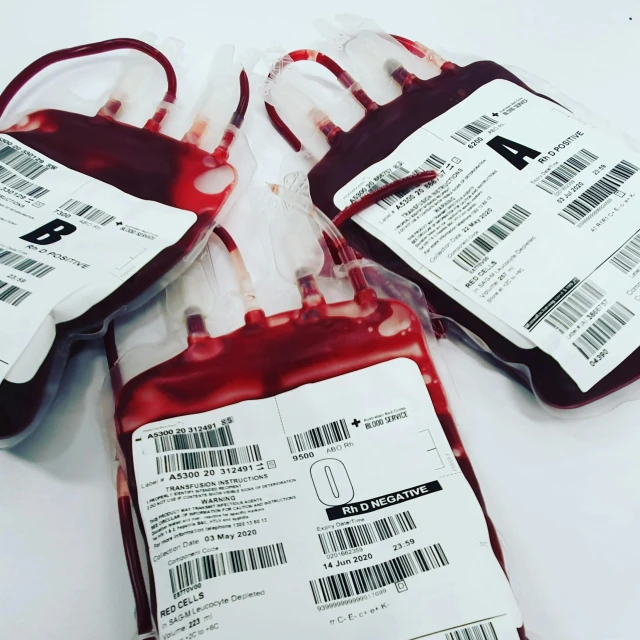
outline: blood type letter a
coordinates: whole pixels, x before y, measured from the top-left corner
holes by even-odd
[[[354,496],[354,490],[346,468],[342,461],[332,458],[317,461],[311,466],[310,471],[315,490],[320,501],[327,506],[336,506],[345,504],[351,501]]]

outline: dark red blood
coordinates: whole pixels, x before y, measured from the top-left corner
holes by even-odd
[[[336,136],[329,151],[308,174],[314,204],[333,219],[339,212],[333,202],[335,193],[369,166],[383,159],[416,130],[462,101],[483,85],[497,79],[507,80],[531,91],[519,78],[494,62],[482,61],[463,67],[449,66],[438,76],[427,81],[413,80],[399,98],[369,113],[350,130]],[[516,346],[411,268],[389,248],[351,220],[339,227],[356,250],[419,285],[438,312],[453,319],[479,336],[500,360],[510,363],[522,363],[530,370],[531,380],[520,370],[498,363],[509,374],[527,386],[532,385],[537,395],[548,405],[567,408],[583,405],[604,396],[636,379],[640,374],[640,349],[636,351],[618,367],[588,391],[583,393],[555,360],[538,348],[524,349]]]
[[[37,373],[28,383],[19,384],[3,381],[0,385],[0,438],[16,435],[28,427],[44,404],[44,398],[53,396],[50,386],[50,374],[62,367],[67,357],[66,347],[68,336],[102,329],[104,320],[120,308],[131,303],[188,254],[212,225],[213,220],[235,185],[235,180],[219,193],[206,195],[195,188],[193,180],[217,167],[230,167],[223,154],[216,156],[207,153],[197,147],[151,131],[134,127],[100,116],[88,116],[57,110],[45,110],[29,115],[28,121],[7,131],[8,135],[65,166],[114,186],[134,196],[193,211],[198,215],[197,220],[179,242],[164,250],[149,263],[125,282],[112,294],[74,320],[57,325],[55,342]]]
[[[358,294],[355,301],[318,305],[265,318],[260,312],[254,312],[255,322],[224,336],[212,338],[200,333],[181,354],[144,372],[125,384],[116,395],[116,429],[135,509],[140,519],[132,454],[132,438],[138,428],[155,421],[204,412],[246,400],[270,397],[298,387],[348,373],[396,358],[410,358],[419,366],[441,425],[463,471],[484,511],[495,556],[504,567],[503,557],[494,526],[486,512],[479,485],[455,425],[444,390],[434,365],[418,318],[407,306],[395,300],[378,299],[370,288]],[[129,544],[136,545],[129,534]]]

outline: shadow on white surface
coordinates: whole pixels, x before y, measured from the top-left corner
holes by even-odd
[[[83,445],[89,435],[85,432],[90,430],[101,436],[100,431],[104,426],[98,423],[101,417],[97,411],[99,404],[101,387],[107,373],[102,340],[83,344],[79,351],[69,360],[63,374],[62,387],[64,391],[55,400],[47,418],[33,434],[14,448],[8,451],[9,455],[15,456],[27,461],[52,474],[68,481],[80,481],[89,479],[102,471],[95,465],[87,465],[87,453]],[[106,444],[90,452],[90,458],[95,462],[102,457],[107,462]],[[77,456],[79,450],[84,451],[84,455]]]
[[[89,636],[103,640],[119,640],[131,637],[134,626],[133,604],[120,535],[111,452],[105,446],[97,409],[106,367],[100,341],[87,345],[69,361],[62,384],[62,391],[42,427],[16,448],[2,453],[0,469],[0,546],[2,553],[0,576],[0,636],[3,640],[78,639]]]

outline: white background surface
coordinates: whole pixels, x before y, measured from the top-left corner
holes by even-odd
[[[637,613],[640,602],[640,463],[640,403],[627,403],[602,417],[562,422],[545,413],[528,393],[466,352],[448,343],[442,348],[466,413],[460,427],[494,520],[504,541],[512,580],[532,640],[628,640],[638,637]],[[33,0],[23,5],[1,0],[0,87],[37,56],[57,48],[117,36],[137,36],[145,30],[185,40],[190,54],[209,56],[220,43],[233,42],[240,47],[263,47],[278,41],[288,50],[311,44],[316,38],[310,20],[344,10],[370,16],[387,30],[454,51],[468,52],[523,67],[547,79],[575,99],[640,139],[638,68],[640,57],[640,7],[636,0],[614,2],[539,0],[527,3],[506,0],[398,3],[364,1],[311,3],[295,2],[135,2],[117,0],[107,3]],[[120,539],[110,454],[99,431],[98,401],[106,370],[99,342],[72,359],[64,376],[62,392],[41,431],[10,452],[0,452],[0,639],[5,640],[123,640],[133,636],[133,605]],[[280,161],[289,148],[268,128],[257,99],[245,128],[260,165],[260,178],[277,180]]]

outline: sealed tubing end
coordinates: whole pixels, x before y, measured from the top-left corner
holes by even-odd
[[[408,71],[400,62],[394,59],[390,59],[384,62],[384,69],[397,84],[402,88],[415,77],[415,76]]]
[[[199,116],[194,122],[189,130],[184,135],[181,141],[195,146],[199,145],[209,125],[209,119],[203,116]]]
[[[343,132],[343,130],[332,121],[327,114],[315,107],[310,113],[310,116],[314,122],[317,128],[325,137],[330,146],[331,145],[335,144],[339,139]]]
[[[325,299],[320,290],[317,284],[316,277],[312,274],[306,273],[306,271],[300,271],[296,276],[296,284],[301,296],[301,299],[303,307],[314,307],[325,303]]]
[[[118,113],[123,105],[122,100],[116,98],[110,97],[102,108],[98,111],[97,115],[101,117],[111,118],[115,118]]]
[[[236,138],[239,132],[238,128],[231,124],[229,124],[226,128],[219,144],[213,152],[213,156],[220,162],[226,162],[229,157],[229,149]]]
[[[167,101],[165,95],[165,99],[161,102],[153,116],[147,122],[143,128],[156,133],[160,131],[161,126],[173,105],[173,103]]]
[[[205,317],[200,310],[192,306],[185,311],[185,317],[189,342],[200,339],[209,337],[210,335],[206,327]]]

